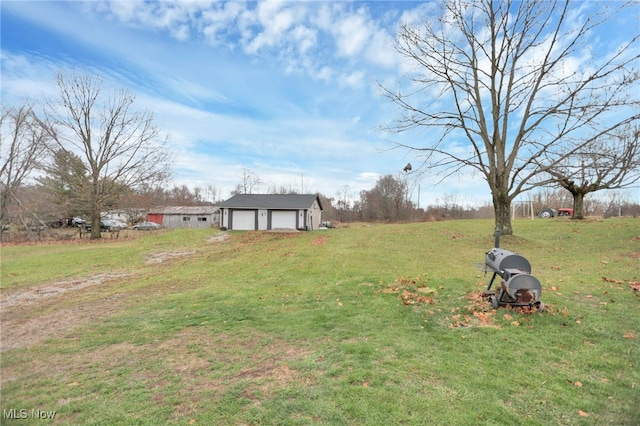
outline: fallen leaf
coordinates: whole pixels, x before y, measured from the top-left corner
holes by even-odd
[[[630,282],[629,284],[633,291],[640,291],[640,282]]]
[[[489,320],[489,317],[487,313],[479,312],[473,312],[473,315],[478,318],[479,318],[482,323],[487,324]]]
[[[623,337],[624,338],[630,339],[634,339],[634,336],[632,332],[628,332],[624,334]]]
[[[191,418],[193,419],[190,419],[189,423],[190,425],[195,424],[196,420],[195,422],[195,419]]]
[[[504,319],[509,320],[513,319],[513,317],[509,314],[505,314],[503,315]]]
[[[578,410],[578,414],[582,417],[589,417],[589,413],[585,412],[581,410]]]
[[[584,385],[579,381],[577,381],[573,383],[574,386],[580,388]]]
[[[518,321],[514,321],[510,324],[513,326],[520,326],[520,323]]]
[[[365,382],[362,383],[362,387],[368,387],[369,385],[369,383],[365,381]]]

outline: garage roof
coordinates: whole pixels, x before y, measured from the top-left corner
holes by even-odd
[[[218,206],[167,206],[165,207],[158,207],[149,211],[149,214],[179,215],[203,215],[214,214],[218,210]]]
[[[323,210],[321,203],[317,195],[309,194],[236,194],[219,205],[220,208],[254,209],[258,208],[275,210],[276,209],[307,209],[311,207],[314,201],[317,201],[321,210]]]

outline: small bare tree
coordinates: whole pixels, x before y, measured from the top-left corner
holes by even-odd
[[[496,227],[502,234],[512,234],[510,210],[512,200],[523,192],[548,183],[539,177],[545,174],[545,169],[538,167],[535,160],[554,149],[558,156],[548,156],[548,168],[581,151],[581,146],[639,117],[640,93],[637,89],[640,34],[635,35],[604,55],[596,54],[598,40],[590,36],[611,18],[625,12],[627,6],[637,13],[637,4],[607,3],[575,7],[568,1],[464,0],[443,0],[440,16],[419,26],[404,24],[399,31],[396,48],[414,67],[410,74],[411,88],[407,93],[382,87],[384,95],[400,107],[400,117],[384,129],[398,133],[416,129],[428,129],[429,141],[396,144],[420,153],[423,162],[420,170],[439,173],[444,178],[465,169],[480,174],[488,184],[492,194]],[[588,57],[588,66],[576,65],[584,61]]]
[[[241,181],[232,192],[232,195],[239,194],[252,194],[254,190],[259,188],[262,184],[262,180],[251,170],[243,167],[242,172]]]
[[[27,177],[38,165],[37,160],[45,152],[48,139],[47,134],[39,124],[35,116],[31,105],[25,105],[15,108],[2,108],[0,119],[0,225],[5,225],[7,209],[12,199],[17,202],[16,195],[18,189]]]
[[[165,180],[169,174],[171,156],[167,146],[167,139],[161,137],[161,131],[154,125],[152,113],[133,110],[134,96],[124,89],[105,96],[102,89],[102,80],[97,76],[75,74],[67,76],[58,73],[59,103],[49,102],[42,122],[59,149],[73,153],[81,158],[87,170],[86,179],[74,189],[88,192],[86,205],[82,209],[90,212],[92,228],[91,238],[100,238],[100,214],[106,206],[115,206],[120,195],[132,189]]]
[[[602,190],[627,188],[640,180],[640,127],[628,126],[612,135],[607,135],[583,145],[580,150],[549,168],[543,166],[558,184],[573,196],[574,219],[584,219],[583,207],[585,195]]]

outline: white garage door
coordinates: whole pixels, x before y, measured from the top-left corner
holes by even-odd
[[[231,226],[233,230],[256,230],[256,218],[257,210],[236,210],[232,212],[232,226]]]
[[[296,229],[296,211],[273,211],[271,218],[271,229],[283,228],[286,229]]]

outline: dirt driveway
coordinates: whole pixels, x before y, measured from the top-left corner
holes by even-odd
[[[60,336],[69,331],[76,325],[108,316],[122,305],[117,294],[98,301],[82,303],[77,305],[61,309],[52,308],[65,293],[102,285],[111,281],[119,280],[129,277],[130,273],[115,273],[113,274],[101,274],[55,282],[27,288],[22,288],[15,290],[4,290],[0,296],[0,351],[4,352],[13,349],[29,347],[47,339]],[[44,311],[43,315],[34,315],[34,311]]]
[[[130,278],[134,275],[127,272],[97,274],[42,284],[35,286],[3,290],[0,294],[0,352],[32,346],[47,339],[62,336],[78,325],[108,317],[125,306],[126,298],[124,294],[116,293],[99,300],[84,301],[58,308],[65,293],[76,292],[110,284]],[[187,257],[195,253],[192,251],[166,251],[149,254],[145,260],[145,265],[156,265],[173,259]],[[222,233],[210,237],[208,242],[214,244],[225,243],[230,235]]]

